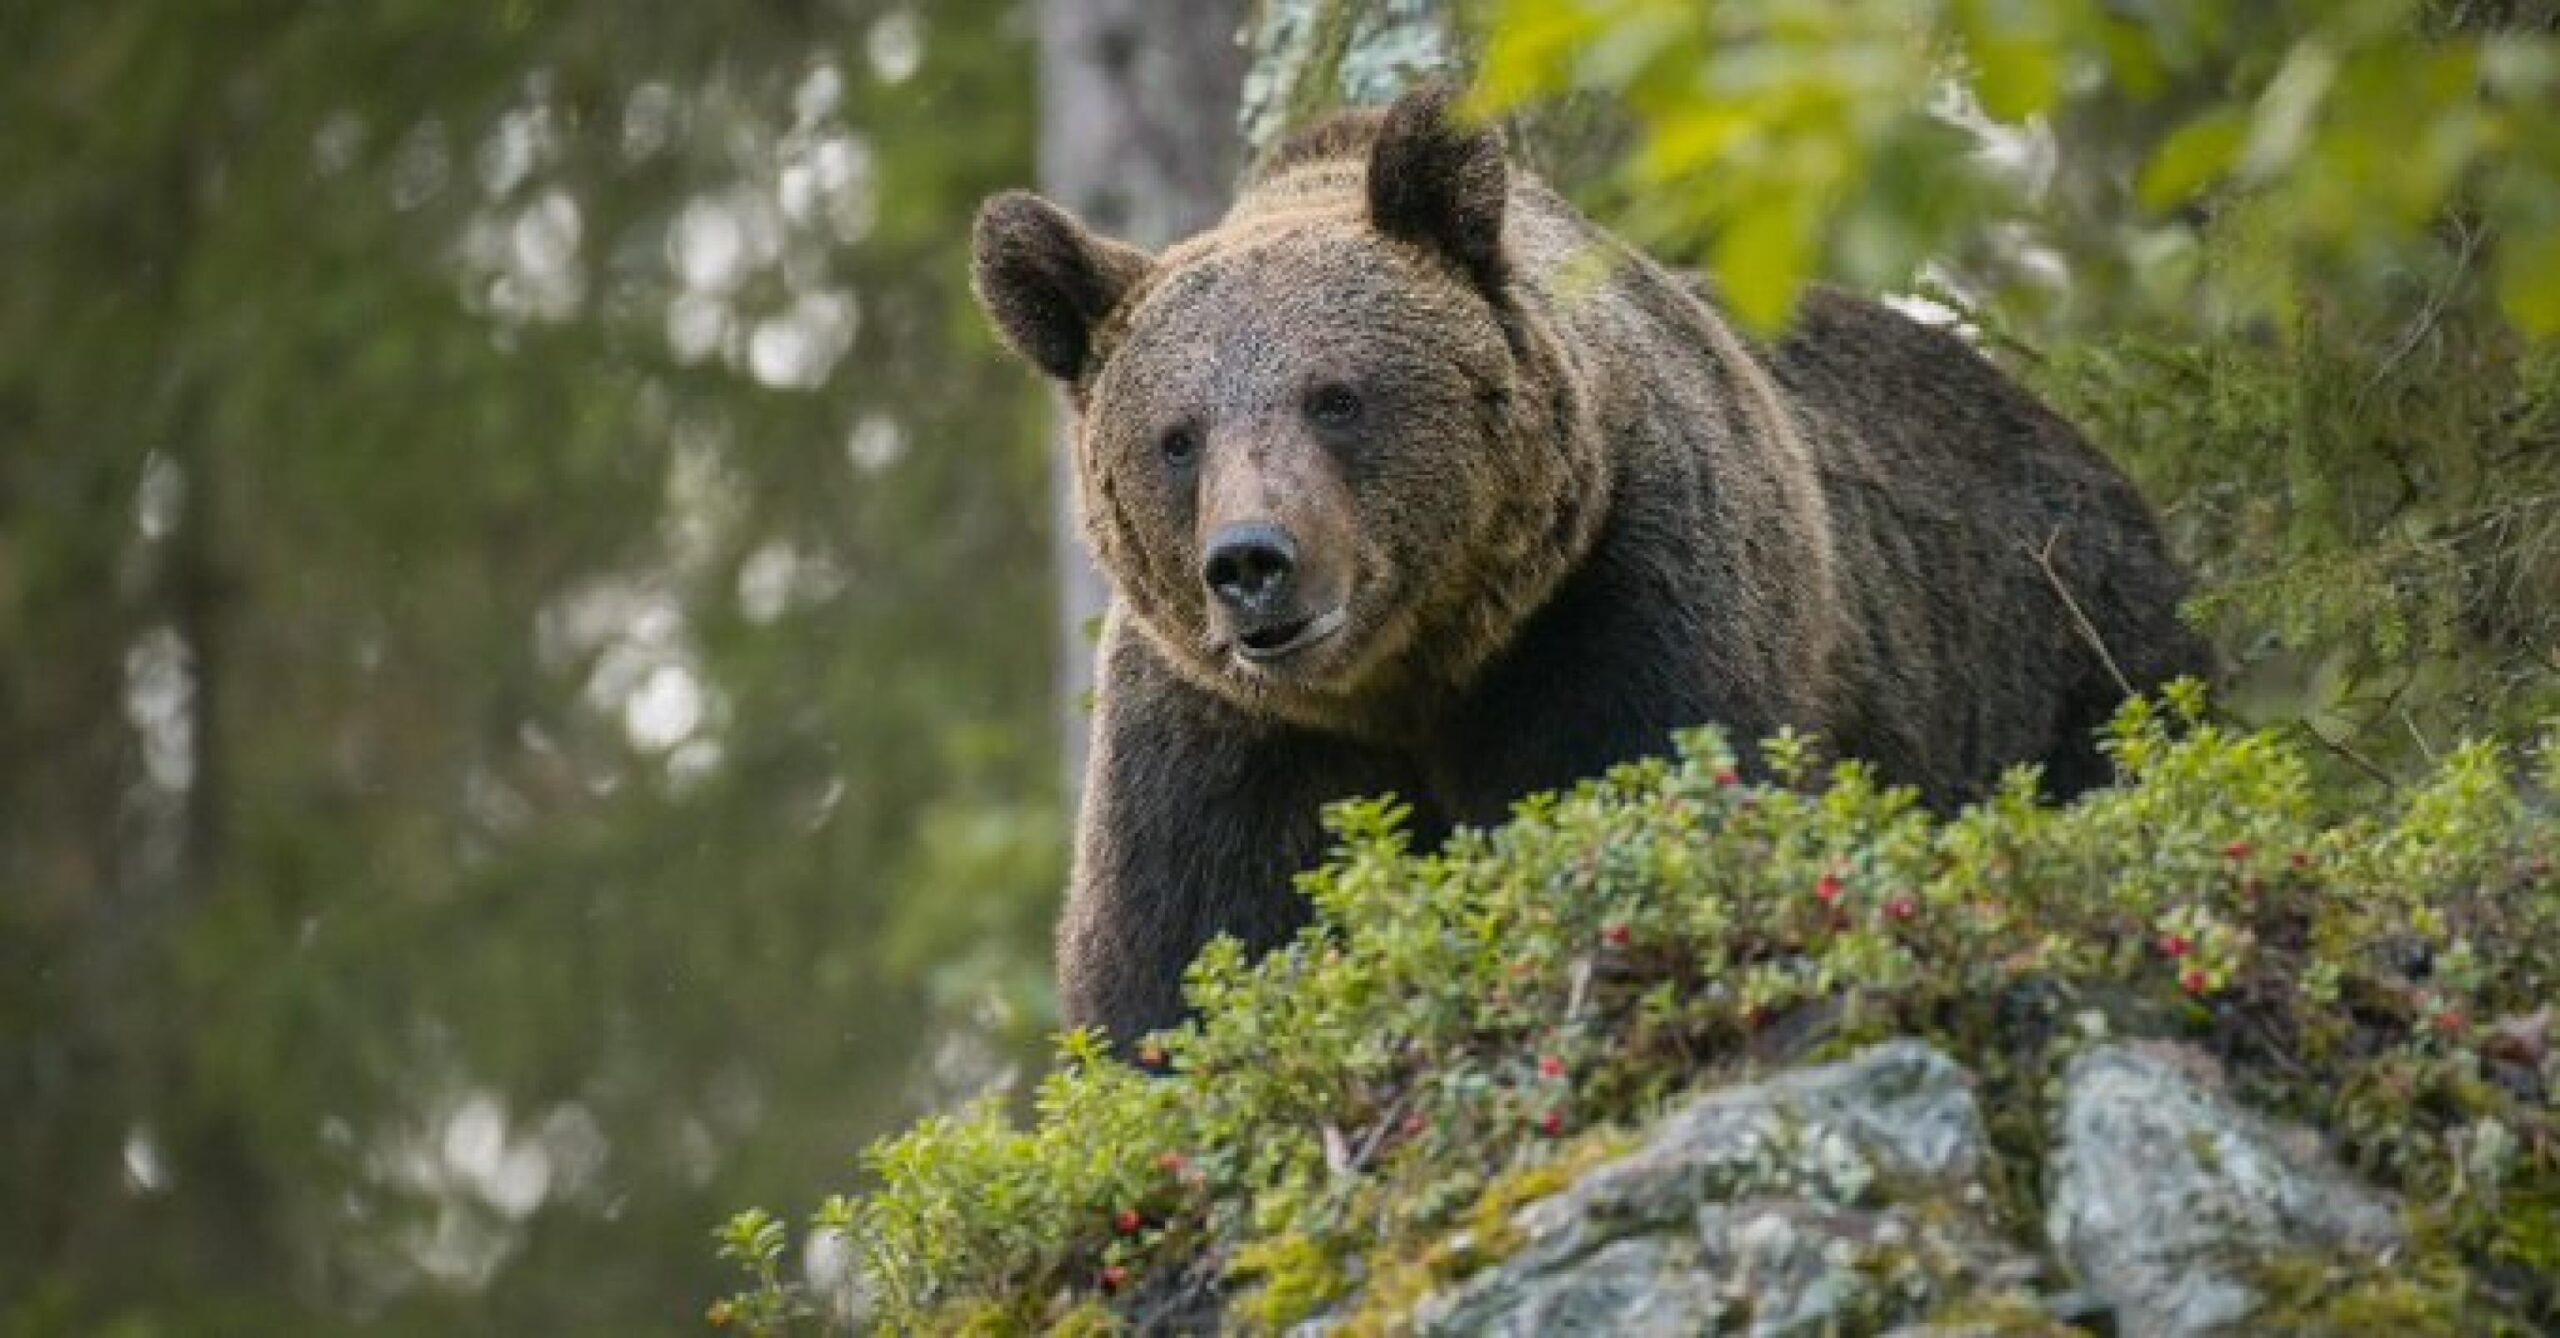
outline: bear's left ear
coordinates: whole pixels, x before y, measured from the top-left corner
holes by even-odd
[[[1506,272],[1501,240],[1508,184],[1500,136],[1491,126],[1470,126],[1456,119],[1451,89],[1434,83],[1404,95],[1387,111],[1368,160],[1367,195],[1371,224],[1387,235],[1431,248],[1455,263],[1490,294],[1500,291]]]

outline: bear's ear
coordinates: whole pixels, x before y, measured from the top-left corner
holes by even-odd
[[[1016,190],[994,195],[978,211],[973,230],[973,287],[980,304],[1010,347],[1050,376],[1072,384],[1083,372],[1094,331],[1151,265],[1150,257],[1140,249],[1094,234],[1065,211],[1032,193]]]
[[[1467,125],[1456,118],[1450,88],[1435,83],[1405,94],[1388,110],[1371,150],[1366,176],[1370,222],[1384,234],[1437,250],[1490,293],[1498,292],[1506,276],[1501,241],[1508,185],[1500,135],[1490,126]]]

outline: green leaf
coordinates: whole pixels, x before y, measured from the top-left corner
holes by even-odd
[[[1764,334],[1777,332],[1789,317],[1796,298],[1809,277],[1813,249],[1807,212],[1782,202],[1757,208],[1736,216],[1718,238],[1711,263],[1731,310],[1749,327]]]
[[[2143,170],[2137,189],[2143,207],[2159,212],[2186,202],[2230,172],[2247,132],[2247,119],[2240,109],[2226,104],[2188,122],[2167,138]]]
[[[1599,26],[1596,17],[1577,6],[1529,3],[1525,0],[1511,0],[1503,8],[1480,66],[1469,106],[1479,114],[1499,114],[1535,97],[1560,91],[1572,56],[1595,39]]]
[[[2338,54],[2316,38],[2297,42],[2258,100],[2243,153],[2243,169],[2254,179],[2265,179],[2292,165],[2311,138],[2317,120],[2341,67]]]
[[[1988,35],[1968,46],[1977,70],[1976,87],[1986,112],[1998,119],[2017,123],[2052,107],[2060,88],[2060,63],[2057,52],[2041,42]]]
[[[2498,264],[2498,297],[2502,309],[2521,331],[2537,339],[2560,335],[2560,233],[2545,231],[2511,236],[2501,247]]]
[[[1735,107],[1711,103],[1683,109],[1662,119],[1633,165],[1639,179],[1650,182],[1668,182],[1693,172],[1705,170],[1724,157],[1755,128],[1750,117]]]
[[[1957,17],[1966,55],[1975,70],[1975,88],[1986,112],[1997,119],[2017,123],[2052,108],[2060,92],[2063,54],[2043,25],[2014,10],[1995,15],[1981,0],[1959,6]]]

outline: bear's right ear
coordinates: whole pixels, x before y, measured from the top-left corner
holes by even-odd
[[[1500,135],[1492,126],[1464,122],[1447,85],[1429,84],[1404,95],[1389,108],[1382,121],[1367,166],[1368,209],[1372,225],[1388,235],[1438,251],[1491,295],[1500,291],[1506,275],[1502,239],[1508,181]]]
[[[1145,251],[1092,233],[1065,211],[1032,193],[1016,190],[995,195],[980,208],[973,229],[973,285],[978,301],[1010,347],[1052,377],[1072,384],[1084,370],[1093,332],[1152,264]]]

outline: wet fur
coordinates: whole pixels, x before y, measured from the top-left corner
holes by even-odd
[[[1774,350],[1740,339],[1697,285],[1626,248],[1525,174],[1504,172],[1494,136],[1453,122],[1440,93],[1324,123],[1276,153],[1221,226],[1149,260],[1025,195],[998,197],[980,216],[977,278],[982,301],[1010,343],[1064,384],[1079,414],[1079,470],[1087,535],[1119,593],[1106,629],[1092,763],[1058,958],[1067,1020],[1106,1027],[1122,1044],[1180,1018],[1180,973],[1210,936],[1229,932],[1257,951],[1285,940],[1307,915],[1292,879],[1323,856],[1317,808],[1336,797],[1392,792],[1413,803],[1424,840],[1456,823],[1495,824],[1518,798],[1666,748],[1673,730],[1712,720],[1749,739],[1787,724],[1815,731],[1946,809],[1982,794],[2007,765],[2037,761],[2058,796],[2105,782],[2091,733],[2123,692],[2208,667],[2205,648],[2174,616],[2184,585],[2132,486],[2073,430],[1959,341],[1864,300],[1818,291]],[[1188,413],[1272,479],[1315,462],[1341,471],[1370,606],[1336,682],[1294,683],[1242,671],[1215,641],[1198,575],[1196,497],[1164,480],[1148,452],[1170,413]],[[1277,387],[1333,358],[1404,404],[1385,448],[1308,444]],[[2114,667],[2078,633],[2057,582],[2099,631]]]

